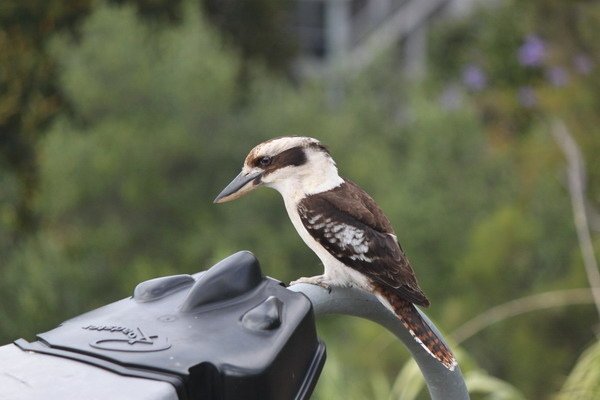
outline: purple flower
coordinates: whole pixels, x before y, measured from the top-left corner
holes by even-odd
[[[537,103],[537,97],[534,90],[531,86],[523,86],[518,89],[517,96],[518,101],[523,107],[530,108],[534,107]]]
[[[462,76],[462,80],[465,85],[470,89],[476,91],[482,90],[486,87],[487,83],[487,77],[485,73],[478,65],[474,64],[469,64],[463,69]]]
[[[518,51],[518,59],[520,64],[524,66],[533,67],[541,65],[546,55],[546,44],[539,36],[535,35],[528,35],[525,40],[525,41]]]
[[[558,87],[563,87],[569,83],[569,76],[567,71],[563,67],[554,66],[546,71],[546,75],[548,80],[553,86]]]
[[[587,75],[591,73],[594,67],[594,64],[590,57],[584,54],[578,54],[573,61],[573,65],[576,71],[577,72],[582,75]]]

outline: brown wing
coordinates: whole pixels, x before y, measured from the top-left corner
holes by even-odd
[[[370,196],[352,182],[347,181],[340,186],[329,191],[306,197],[299,203],[299,211],[303,225],[320,244],[337,259],[346,265],[355,269],[366,276],[372,281],[394,289],[406,300],[421,306],[429,306],[429,301],[419,287],[413,271],[406,256],[395,238],[390,222]]]

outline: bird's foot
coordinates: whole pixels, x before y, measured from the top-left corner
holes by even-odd
[[[322,275],[318,275],[320,276],[306,277],[302,277],[294,281],[290,282],[290,286],[302,283],[316,285],[321,287],[325,289],[330,293],[331,293],[331,286],[324,276]]]

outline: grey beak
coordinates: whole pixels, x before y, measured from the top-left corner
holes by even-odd
[[[242,172],[232,180],[221,192],[214,200],[214,203],[221,203],[236,199],[251,190],[255,187],[260,183],[261,172],[256,172],[248,174],[247,175]],[[249,186],[246,185],[251,182],[251,181],[255,181]]]

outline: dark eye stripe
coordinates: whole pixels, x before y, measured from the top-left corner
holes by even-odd
[[[253,162],[253,166],[260,167],[268,171],[272,171],[289,166],[299,166],[305,164],[307,161],[306,155],[302,147],[299,146],[288,149],[273,157],[265,156],[257,157]],[[268,162],[264,159],[268,159]]]
[[[277,168],[282,168],[288,166],[299,166],[304,164],[308,161],[304,149],[301,147],[294,147],[284,151],[278,155],[274,158],[272,163],[272,167]]]

